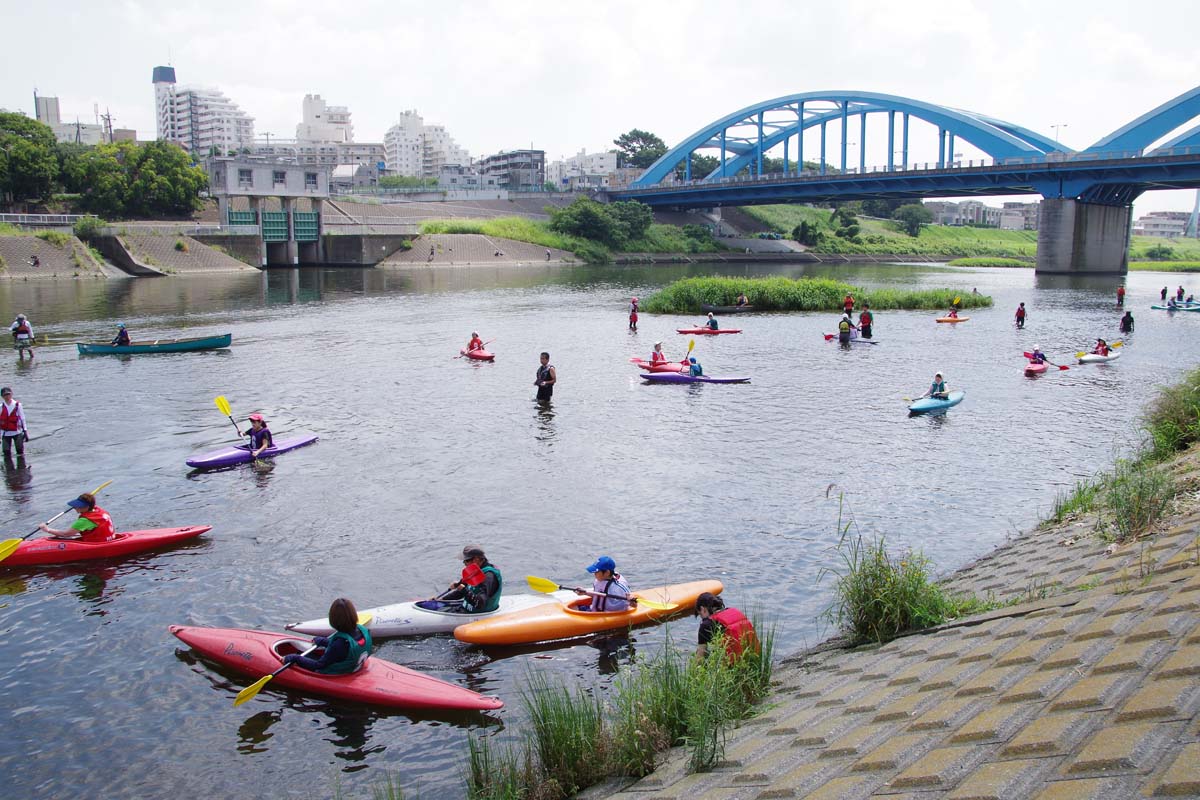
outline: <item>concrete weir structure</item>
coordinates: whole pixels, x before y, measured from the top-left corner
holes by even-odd
[[[1060,198],[1045,198],[1040,205],[1037,256],[1037,272],[1046,274],[1123,273],[1127,272],[1131,213],[1131,207],[1090,204],[1076,199]]]

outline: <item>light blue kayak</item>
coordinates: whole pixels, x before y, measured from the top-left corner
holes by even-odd
[[[965,393],[963,390],[949,392],[947,397],[943,399],[939,398],[923,398],[916,401],[908,407],[910,414],[914,415],[921,414],[948,409],[958,404],[964,399]]]

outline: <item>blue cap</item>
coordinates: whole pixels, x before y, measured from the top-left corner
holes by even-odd
[[[85,510],[89,508],[89,504],[78,498],[68,501],[67,505],[72,508],[79,510]]]
[[[601,570],[608,571],[615,571],[615,561],[610,557],[606,556],[602,556],[597,559],[595,563],[587,567],[586,570],[590,573],[594,573]]]
[[[126,325],[122,322],[119,322],[118,325],[119,328],[124,328],[125,326]]]
[[[688,359],[690,363],[694,364],[697,363],[697,359],[695,357],[691,357]]]

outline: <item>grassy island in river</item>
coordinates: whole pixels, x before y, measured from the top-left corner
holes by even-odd
[[[651,313],[694,313],[704,304],[733,305],[741,292],[756,310],[773,311],[841,311],[845,295],[852,294],[857,306],[866,301],[874,310],[919,309],[931,310],[948,309],[958,297],[960,309],[991,306],[993,302],[990,296],[966,293],[952,289],[911,290],[887,288],[866,289],[826,278],[803,278],[769,277],[757,278],[706,277],[682,279],[645,298],[641,305],[642,310]]]

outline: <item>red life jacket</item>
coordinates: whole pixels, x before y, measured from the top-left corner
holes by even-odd
[[[759,642],[756,633],[750,620],[736,608],[726,608],[709,616],[724,630],[726,651],[731,659],[741,655],[748,649],[755,651],[759,650]]]
[[[97,527],[85,533],[82,533],[80,537],[82,541],[106,541],[112,538],[115,532],[114,526],[110,516],[105,510],[97,506],[93,510],[81,512],[80,517],[93,522]]]
[[[23,322],[17,327],[13,331],[14,335],[28,335],[30,332],[30,328],[27,322]]]
[[[466,349],[470,352],[475,350],[482,349],[484,345],[482,340],[478,338],[472,338],[469,342]]]
[[[20,403],[15,402],[11,413],[7,407],[0,403],[0,431],[10,431],[14,432],[20,430],[18,417],[20,412]]]
[[[657,351],[652,351],[650,363],[653,364],[666,363],[667,360],[664,354],[656,350]]]

